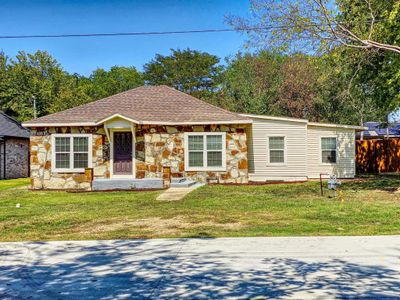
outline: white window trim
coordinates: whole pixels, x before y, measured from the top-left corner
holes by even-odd
[[[73,143],[72,141],[74,137],[87,137],[88,139],[88,168],[92,168],[92,135],[90,134],[52,134],[51,137],[51,168],[52,172],[57,173],[82,173],[86,170],[83,168],[73,168]],[[56,137],[69,137],[70,139],[70,168],[56,168],[56,146],[55,141]]]
[[[272,134],[267,135],[267,165],[272,166],[286,166],[287,164],[287,136],[282,134]],[[284,161],[283,163],[279,163],[271,162],[270,159],[270,153],[269,138],[272,137],[280,137],[284,138],[284,150],[283,148],[284,154]]]
[[[319,140],[319,159],[320,165],[329,166],[333,166],[338,164],[338,138],[336,135],[333,135],[329,136],[321,136]],[[326,163],[322,161],[322,139],[324,138],[335,138],[336,140],[336,162],[334,163]]]
[[[226,171],[226,132],[184,132],[184,157],[185,171]],[[203,161],[205,165],[207,165],[207,140],[206,136],[210,135],[218,135],[222,137],[222,167],[207,167],[209,166],[199,167],[189,167],[189,160],[188,137],[190,136],[204,136],[203,142],[204,147],[203,150]]]

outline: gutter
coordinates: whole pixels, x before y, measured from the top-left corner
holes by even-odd
[[[197,122],[171,122],[149,121],[138,121],[132,122],[131,120],[127,120],[133,123],[140,125],[164,125],[168,126],[168,125],[172,126],[181,125],[213,125],[236,124],[251,124],[254,122],[251,120],[243,120],[223,121],[219,121]],[[92,126],[96,126],[101,125],[105,122],[94,122],[74,123],[68,122],[70,123],[23,123],[22,125],[29,128],[42,127],[61,127]]]

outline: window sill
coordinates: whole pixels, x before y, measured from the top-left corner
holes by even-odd
[[[208,172],[224,172],[226,171],[226,167],[214,168],[210,168],[195,167],[191,168],[185,168],[185,171],[188,172],[203,172],[201,171]]]
[[[85,173],[85,169],[52,169],[52,173]]]
[[[288,166],[288,164],[286,163],[268,163],[265,165],[270,167],[273,166],[271,167],[276,166]]]

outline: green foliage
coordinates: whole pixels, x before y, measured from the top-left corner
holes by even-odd
[[[279,50],[292,56],[297,50],[314,55],[312,59],[318,71],[299,61],[291,67],[296,74],[294,82],[289,72],[283,77],[282,90],[286,82],[295,83],[286,85],[288,91],[283,98],[286,108],[290,103],[296,106],[311,107],[315,110],[307,109],[307,115],[314,119],[336,122],[359,124],[372,119],[385,121],[389,113],[400,108],[400,56],[399,52],[400,36],[400,2],[396,0],[324,0],[320,1],[308,0],[252,0],[250,7],[252,13],[249,18],[231,16],[227,18],[227,22],[236,28],[246,30],[249,38],[248,44],[256,48]],[[293,116],[293,105],[291,110],[283,109],[280,113]],[[307,70],[312,79],[304,79]],[[269,27],[273,30],[248,29]],[[276,101],[282,103],[279,91]],[[295,109],[295,115],[299,115],[299,109]],[[303,85],[304,90],[294,87]]]
[[[68,75],[63,71],[58,63],[46,52],[38,51],[34,54],[27,54],[24,52],[19,52],[14,60],[11,60],[2,67],[2,71],[6,73],[2,77],[1,107],[10,114],[16,116],[23,121],[33,117],[32,102],[33,98],[36,97],[38,115],[44,115],[49,113],[49,107],[58,97],[65,81]]]
[[[248,113],[287,116],[300,118],[319,119],[319,115],[316,109],[317,104],[319,100],[317,96],[318,92],[317,79],[319,76],[318,70],[312,57],[298,54],[290,56],[280,54],[276,52],[262,51],[254,54],[237,54],[234,58],[227,61],[228,65],[225,72],[222,89],[222,96],[229,99],[223,102],[228,109],[239,112]]]
[[[100,99],[143,85],[144,81],[142,77],[142,74],[137,71],[135,67],[124,67],[114,66],[109,71],[99,68],[94,71],[90,77],[90,80],[93,86],[89,92],[92,99]]]
[[[247,53],[245,54],[239,53],[233,58],[227,60],[228,65],[224,74],[221,97],[225,97],[227,99],[221,104],[225,104],[225,107],[233,111],[258,114],[269,114],[273,113],[272,108],[272,103],[276,100],[281,79],[279,70],[283,59],[281,55],[264,51],[254,54]]]
[[[38,117],[87,103],[91,101],[112,95],[144,84],[144,82],[140,73],[133,67],[112,67],[109,72],[102,69],[96,69],[89,78],[75,74],[71,75],[63,70],[59,63],[46,52],[38,51],[33,54],[28,54],[20,51],[14,59],[9,59],[4,53],[0,53],[0,109],[22,121],[28,120],[34,118],[33,99],[36,99],[37,115]]]
[[[223,68],[219,63],[219,57],[206,53],[188,49],[184,50],[177,50],[171,49],[171,54],[167,56],[157,54],[155,58],[144,66],[144,77],[147,83],[151,85],[167,85],[175,88],[183,92],[202,98],[207,98],[218,89]]]

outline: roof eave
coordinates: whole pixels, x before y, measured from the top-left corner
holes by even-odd
[[[304,124],[308,123],[308,120],[304,119],[291,118],[285,117],[279,117],[263,115],[247,114],[240,114],[238,115],[250,118],[261,119],[267,120],[282,121],[291,122],[304,123]]]
[[[133,123],[141,125],[168,125],[172,126],[177,125],[212,125],[235,124],[253,124],[252,120],[231,120],[227,121],[199,121],[177,122],[153,121],[139,121],[135,122],[131,121]],[[96,126],[101,125],[106,121],[101,121],[97,122],[87,122],[75,123],[71,122],[67,123],[24,123],[23,126],[28,128],[45,127],[66,127],[89,126]]]
[[[368,128],[366,127],[350,125],[332,124],[325,123],[309,122],[308,124],[309,126],[322,127],[335,128],[348,129],[352,130],[361,131],[368,130]]]

